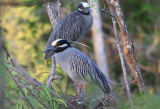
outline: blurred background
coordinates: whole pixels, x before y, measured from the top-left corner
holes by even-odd
[[[44,57],[43,50],[52,31],[52,27],[49,20],[46,9],[43,6],[44,0],[1,0],[0,4],[1,14],[0,20],[1,24],[0,26],[1,32],[10,53],[14,61],[20,69],[24,70],[32,77],[38,76],[36,78],[39,82],[45,83],[48,78],[50,70],[51,64],[51,60],[49,60],[49,67]],[[152,95],[160,92],[160,28],[160,0],[120,0],[120,4],[124,15],[125,22],[126,22],[130,38],[131,38],[135,46],[135,54],[139,63],[143,78],[148,91]],[[98,18],[94,19],[95,23],[99,17],[101,22],[100,26],[103,32],[99,34],[94,33],[95,26],[86,34],[81,43],[83,43],[92,48],[91,50],[87,48],[79,45],[76,47],[91,57],[98,65],[103,72],[112,80],[119,83],[123,80],[123,75],[120,60],[114,35],[111,17],[105,13],[99,11],[93,2],[97,1],[99,0],[88,0],[93,7],[94,11],[93,13],[98,13]],[[60,0],[61,4],[61,14],[62,18],[71,12],[76,10],[78,3],[86,0]],[[57,65],[57,72],[61,77],[62,87],[65,87],[66,75]],[[75,93],[71,80],[69,80],[71,84],[69,84],[68,93],[69,94]],[[98,55],[96,47],[103,47],[103,53]],[[129,77],[129,81],[133,80],[128,65],[127,70]],[[102,38],[101,43],[96,44],[100,46],[95,46],[96,39]],[[103,8],[103,2],[100,0],[98,8]],[[54,0],[55,9],[57,9],[57,0]],[[136,86],[132,86],[131,89],[133,92],[136,88],[137,90]],[[101,56],[105,59],[103,62],[100,60]],[[109,11],[108,7],[106,5],[106,10]],[[106,64],[104,65],[100,65],[101,62]],[[39,75],[39,73],[43,73]]]

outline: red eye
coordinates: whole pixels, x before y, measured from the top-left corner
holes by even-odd
[[[62,45],[59,43],[57,43],[58,48],[60,46]]]
[[[81,7],[82,10],[84,10],[84,7]]]

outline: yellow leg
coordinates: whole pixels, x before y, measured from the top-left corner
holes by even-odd
[[[86,99],[86,88],[87,88],[85,83],[83,83],[83,86],[85,94],[85,101]]]
[[[80,99],[81,89],[81,85],[79,83],[79,88],[78,97],[78,101]]]

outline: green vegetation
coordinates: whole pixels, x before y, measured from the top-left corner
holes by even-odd
[[[24,68],[26,68],[22,70],[33,78],[36,77],[37,80],[45,85],[47,78],[48,80],[49,73],[44,72],[50,72],[51,60],[49,60],[49,67],[44,57],[43,50],[45,49],[45,45],[52,31],[52,28],[50,23],[46,12],[39,0],[25,0],[23,4],[33,2],[34,5],[26,6],[21,5],[17,6],[9,6],[7,5],[2,7],[2,13],[0,29],[4,38],[9,51],[13,59],[16,63],[19,69]],[[131,85],[132,94],[135,107],[135,109],[158,109],[160,105],[159,103],[160,97],[160,48],[160,4],[159,0],[155,0],[151,1],[147,0],[139,1],[141,0],[121,0],[121,6],[123,10],[125,21],[126,21],[130,36],[134,43],[135,47],[135,53],[140,66],[145,84],[150,95],[149,96],[145,94],[140,95],[137,90],[138,90],[136,85]],[[61,76],[62,93],[60,92],[58,79],[54,81],[51,88],[43,86],[42,88],[33,85],[29,85],[24,79],[18,72],[14,71],[15,67],[8,63],[10,62],[11,58],[7,59],[9,60],[3,59],[7,64],[6,65],[8,69],[12,69],[11,73],[19,82],[25,94],[31,102],[35,108],[40,108],[45,107],[32,95],[32,91],[47,107],[57,109],[67,107],[67,102],[66,98],[72,95],[76,95],[73,86],[71,79],[69,79],[68,89],[67,92],[68,96],[67,97],[61,94],[65,92],[66,80],[67,75],[57,66],[57,75]],[[30,107],[24,96],[15,83],[11,77],[8,71],[6,71],[0,60],[0,93],[3,92],[2,88],[6,90],[4,95],[7,102],[4,107],[8,108],[24,109]],[[110,40],[114,34],[110,28],[112,28],[112,23],[110,18],[102,13],[103,24],[104,33],[110,36],[105,39],[108,47],[107,49],[109,66],[111,74],[111,79],[117,82],[121,82],[123,79],[121,67],[117,50],[114,43]],[[130,108],[129,102],[126,95],[125,88],[120,87],[115,89],[118,93],[118,108],[122,109],[126,109]],[[63,16],[74,10],[75,6],[74,1],[68,0],[70,1],[62,1],[62,14]],[[86,53],[93,59],[93,50],[87,50],[83,47],[79,47],[79,49]],[[92,47],[93,45],[90,37],[85,37],[87,38],[82,42]],[[50,90],[60,97],[59,98],[55,98],[51,96]],[[129,79],[131,82],[132,78],[130,75],[129,71]],[[100,0],[100,7],[104,7]],[[25,87],[27,86],[31,91],[31,92]],[[1,49],[0,51],[1,55],[2,55]],[[19,2],[18,0],[15,2]]]

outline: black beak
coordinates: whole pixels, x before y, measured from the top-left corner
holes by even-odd
[[[46,53],[50,51],[55,51],[56,47],[54,46],[52,46],[47,48],[42,52],[45,53]]]
[[[89,13],[94,11],[90,8],[88,7],[86,8],[85,9],[85,13]]]

